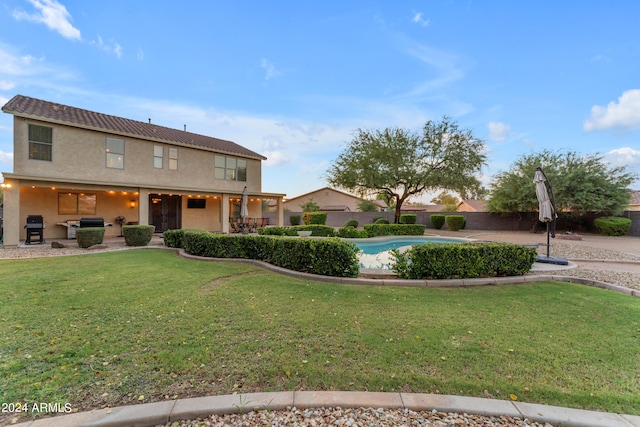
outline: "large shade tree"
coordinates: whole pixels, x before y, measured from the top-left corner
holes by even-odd
[[[533,181],[536,167],[541,166],[553,188],[557,211],[576,216],[592,213],[611,215],[620,214],[628,205],[632,193],[628,188],[637,177],[623,166],[611,166],[606,163],[601,155],[595,154],[581,155],[575,152],[554,152],[546,150],[541,152],[526,154],[517,159],[506,172],[502,172],[495,176],[491,184],[490,195],[487,206],[489,211],[503,213],[538,212],[538,202]]]
[[[329,184],[333,186],[356,192],[360,194],[381,195],[392,204],[395,203],[395,223],[399,222],[402,204],[410,197],[419,195],[425,191],[448,190],[459,192],[473,191],[481,186],[477,176],[486,161],[484,142],[472,135],[471,131],[460,129],[456,122],[446,116],[440,121],[427,121],[421,132],[413,132],[400,128],[387,128],[383,130],[368,130],[358,129],[346,148],[339,156],[327,172]]]

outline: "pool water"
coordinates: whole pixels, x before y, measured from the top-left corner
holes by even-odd
[[[369,239],[353,241],[360,251],[358,257],[361,269],[376,269],[391,270],[391,264],[396,260],[390,252],[393,248],[403,250],[409,248],[413,245],[429,243],[460,243],[468,240],[460,239],[433,237],[403,237],[393,236],[393,237]]]

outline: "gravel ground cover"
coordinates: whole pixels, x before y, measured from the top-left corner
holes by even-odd
[[[465,414],[421,411],[417,412],[406,409],[392,410],[366,408],[346,409],[334,408],[298,409],[293,407],[286,411],[254,411],[243,414],[213,415],[207,418],[169,423],[157,427],[213,427],[234,426],[243,427],[266,426],[297,426],[301,427],[344,426],[358,427],[373,426],[387,427],[394,426],[422,426],[443,427],[464,426],[487,427],[527,426],[534,427],[554,427],[550,424],[534,422],[526,419],[514,418],[506,416],[493,417]]]

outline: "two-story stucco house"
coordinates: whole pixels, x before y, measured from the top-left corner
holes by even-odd
[[[180,228],[192,228],[224,232],[229,232],[229,217],[239,217],[240,201],[245,185],[249,195],[249,217],[261,218],[261,199],[278,199],[278,225],[283,223],[282,194],[261,192],[261,162],[267,158],[233,142],[152,124],[104,114],[23,96],[17,94],[1,110],[14,116],[14,153],[12,173],[3,173],[4,207],[4,246],[13,246],[25,239],[24,223],[28,215],[43,215],[45,239],[65,239],[68,235],[67,222],[89,217],[102,217],[106,223],[115,223],[115,217],[123,216],[128,223],[149,224],[156,226],[156,232]],[[118,226],[106,228],[105,236],[116,236],[121,232]]]

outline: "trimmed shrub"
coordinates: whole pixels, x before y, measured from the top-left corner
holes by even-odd
[[[289,218],[290,225],[294,226],[299,225],[300,225],[300,219],[301,221],[300,215],[291,215]]]
[[[165,246],[176,248],[183,248],[183,244],[184,234],[187,232],[204,232],[204,230],[198,229],[176,229],[174,230],[168,230],[163,233],[164,242]]]
[[[524,275],[528,272],[536,259],[537,252],[534,248],[508,243],[501,243],[473,242],[471,243],[452,244],[434,243],[415,245],[405,253],[400,253],[396,250],[392,251],[396,261],[392,268],[402,279],[442,279]]]
[[[374,224],[389,224],[389,221],[385,218],[379,218],[374,221]]]
[[[401,214],[400,217],[400,223],[403,224],[415,224],[417,220],[417,214]]]
[[[152,238],[155,230],[155,226],[151,225],[124,225],[123,228],[123,233],[125,240],[125,244],[128,246],[144,246],[148,245]]]
[[[465,223],[465,217],[462,215],[448,215],[446,216],[445,217],[445,221],[447,225],[448,228],[452,231],[458,231],[464,227]]]
[[[594,224],[598,229],[602,235],[609,236],[622,236],[627,234],[630,228],[632,223],[631,219],[620,217],[601,217],[594,220]]]
[[[423,236],[427,226],[419,224],[364,224],[364,230],[367,234],[368,237],[395,235],[416,235]]]
[[[358,230],[357,228],[349,226],[341,227],[338,231],[337,236],[341,238],[367,238],[368,236],[367,232],[363,230]]]
[[[87,227],[85,228],[78,228],[76,231],[76,237],[79,248],[87,248],[99,244],[103,243],[105,231],[105,227]]]
[[[430,221],[432,225],[435,229],[441,229],[445,223],[445,215],[439,214],[433,214],[431,215],[430,216]]]
[[[344,227],[352,227],[357,228],[359,224],[357,220],[353,219],[349,220],[344,224]]]
[[[306,225],[325,225],[327,218],[327,212],[304,212],[303,215],[303,223]]]
[[[333,237],[335,234],[334,228],[329,226],[316,224],[312,224],[308,225],[303,225],[292,227],[287,227],[287,235],[292,236],[298,236],[297,231],[312,231],[312,236],[317,237]]]
[[[375,222],[381,219],[386,219],[385,217],[377,216],[372,218],[372,223],[377,223]]]
[[[312,235],[315,237],[331,237],[335,235],[333,227],[322,225],[317,225],[313,224],[311,225],[288,226],[282,227],[263,227],[258,230],[258,235],[287,236],[297,236],[297,231],[312,231]]]
[[[359,264],[357,258],[358,249],[351,243],[336,238],[324,239],[295,239],[258,235],[227,235],[215,234],[202,231],[189,231],[184,233],[184,250],[188,253],[193,255],[218,258],[237,258],[261,260],[277,266],[297,271],[330,276],[343,277],[356,277],[359,271]]]

